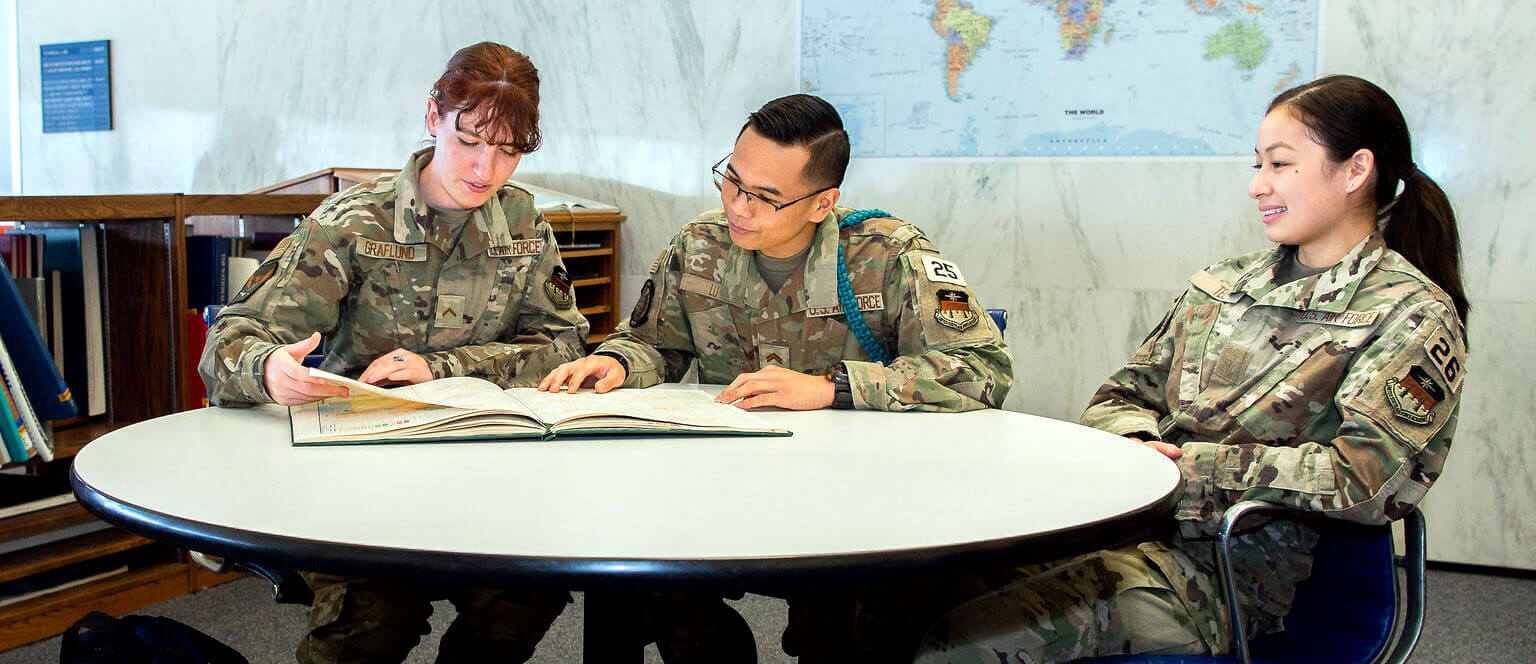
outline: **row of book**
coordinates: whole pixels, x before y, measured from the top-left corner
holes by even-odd
[[[92,225],[23,232],[7,227],[0,230],[0,333],[0,374],[5,392],[0,400],[0,440],[0,461],[10,463],[36,459],[52,460],[51,422],[77,416],[77,397],[89,414],[105,413],[105,371],[99,275],[98,236]],[[82,388],[78,396],[70,389],[71,383]]]

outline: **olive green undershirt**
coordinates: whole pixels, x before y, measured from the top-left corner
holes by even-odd
[[[1320,274],[1334,267],[1328,266],[1315,268],[1306,266],[1297,260],[1297,252],[1291,250],[1276,267],[1276,285],[1281,285]]]
[[[776,293],[794,272],[803,264],[812,246],[808,245],[802,251],[792,256],[784,258],[775,258],[765,254],[760,251],[754,252],[754,263],[759,273],[771,290]]]

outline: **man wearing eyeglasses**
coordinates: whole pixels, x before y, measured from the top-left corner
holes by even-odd
[[[956,264],[943,258],[917,227],[875,211],[858,211],[836,206],[849,156],[848,139],[836,110],[821,98],[799,94],[773,100],[749,116],[731,152],[711,169],[724,209],[708,212],[683,228],[654,262],[632,314],[589,357],[557,367],[539,384],[542,391],[591,385],[599,392],[679,380],[696,361],[700,383],[729,384],[717,400],[747,408],[770,406],[799,410],[833,407],[890,410],[961,411],[1000,406],[1012,383],[1011,354]],[[849,296],[839,296],[839,262],[844,263]],[[845,298],[858,308],[853,314],[845,310]]]
[[[1012,355],[957,265],[943,258],[918,228],[878,211],[837,207],[850,150],[840,117],[829,102],[800,93],[771,101],[749,116],[731,152],[711,169],[724,209],[708,212],[683,228],[655,260],[631,315],[590,356],[557,367],[540,384],[541,391],[592,386],[598,392],[680,380],[695,362],[701,384],[729,384],[716,400],[746,408],[773,406],[790,409],[848,408],[955,412],[1000,406],[1012,383]],[[683,625],[671,631],[693,644],[714,643],[714,661],[726,661],[724,642],[747,640],[732,652],[751,652],[750,631],[717,596],[685,594],[652,597],[645,624]],[[793,600],[783,648],[794,656],[822,638],[852,627],[845,597]],[[753,661],[753,653],[731,661]]]

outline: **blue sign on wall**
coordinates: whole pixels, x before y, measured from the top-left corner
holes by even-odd
[[[41,102],[44,133],[95,131],[112,130],[112,122],[110,90],[110,40],[41,45]]]

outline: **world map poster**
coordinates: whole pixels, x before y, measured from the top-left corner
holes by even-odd
[[[974,156],[985,157],[1251,155],[1254,132],[1269,101],[1279,92],[1316,76],[1319,0],[934,0],[802,0],[800,87],[833,103],[843,117],[855,156],[878,157]]]

